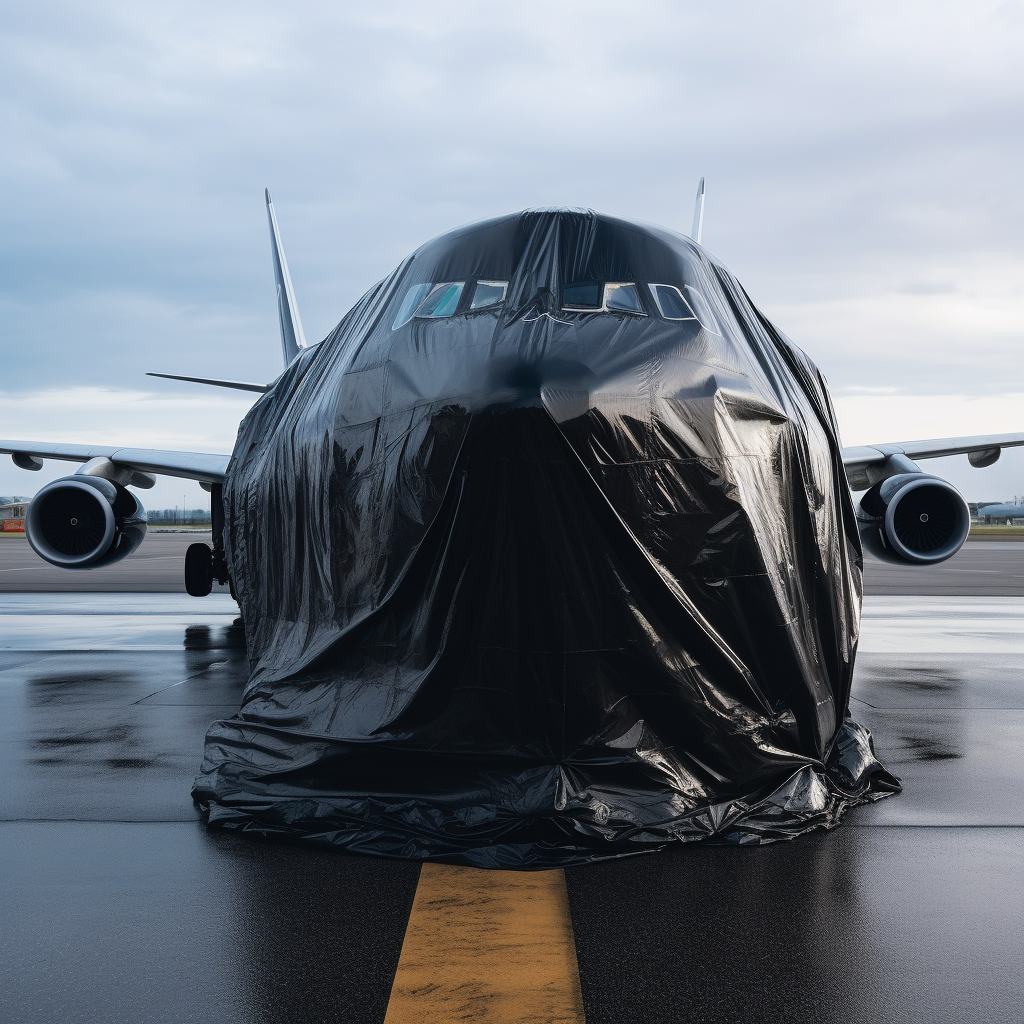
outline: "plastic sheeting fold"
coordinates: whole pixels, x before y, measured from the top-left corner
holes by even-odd
[[[243,420],[227,477],[225,539],[233,585],[243,616],[252,671],[239,714],[211,726],[195,795],[210,825],[305,839],[378,855],[452,860],[481,866],[542,868],[640,852],[674,841],[766,842],[837,824],[847,808],[899,788],[873,755],[869,734],[847,714],[861,603],[861,552],[826,386],[813,364],[766,321],[726,269],[684,236],[583,211],[528,211],[458,230],[426,244],[362,299],[325,341],[299,358]]]

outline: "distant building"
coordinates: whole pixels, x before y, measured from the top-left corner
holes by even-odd
[[[3,532],[24,532],[24,522],[29,500],[25,498],[15,498],[11,500],[5,500],[0,506],[0,524]]]

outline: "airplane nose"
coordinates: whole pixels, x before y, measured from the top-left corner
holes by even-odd
[[[599,384],[598,377],[590,367],[579,361],[555,358],[523,359],[510,359],[492,361],[488,406],[516,408],[543,405],[558,423],[577,415],[589,408],[589,395]]]

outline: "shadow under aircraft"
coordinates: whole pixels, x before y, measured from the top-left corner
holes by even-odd
[[[51,458],[83,463],[76,473],[42,487],[27,509],[26,532],[35,551],[57,566],[83,570],[125,558],[143,541],[147,521],[136,492],[162,474],[197,480],[212,492],[213,546],[192,545],[185,560],[186,590],[198,597],[227,582],[241,609],[251,673],[238,716],[211,725],[194,797],[211,825],[395,857],[440,859],[493,867],[547,867],[621,856],[678,841],[769,842],[837,824],[849,807],[899,790],[848,709],[862,594],[862,545],[886,560],[925,566],[950,558],[968,537],[970,510],[956,488],[919,468],[916,461],[962,453],[981,469],[1024,440],[1024,432],[841,448],[826,385],[814,364],[758,311],[734,276],[699,244],[704,182],[700,185],[692,237],[583,210],[530,210],[460,228],[423,245],[366,294],[320,344],[306,344],[269,191],[267,198],[285,370],[271,385],[196,377],[180,379],[262,393],[241,424],[232,456],[6,440],[0,446],[27,470]]]

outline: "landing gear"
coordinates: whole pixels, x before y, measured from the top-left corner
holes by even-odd
[[[231,583],[227,567],[224,544],[224,529],[223,492],[222,484],[211,485],[211,512],[213,545],[211,570],[213,579],[222,585]]]
[[[192,544],[187,549],[185,559],[185,587],[188,594],[195,597],[204,597],[210,595],[214,581],[222,585],[230,583],[223,538],[224,522],[222,495],[222,486],[218,484],[210,485],[213,548],[203,543]]]
[[[213,483],[207,488],[210,493],[210,513],[213,531],[213,549],[207,544],[189,544],[185,556],[185,591],[194,597],[206,597],[213,588],[214,580],[222,586],[231,582],[227,569],[227,559],[224,554],[224,514],[223,487],[218,483]],[[234,587],[230,597],[234,597]]]
[[[185,587],[188,594],[194,597],[205,597],[211,593],[213,580],[213,552],[208,545],[201,543],[194,543],[187,548],[185,559]]]

